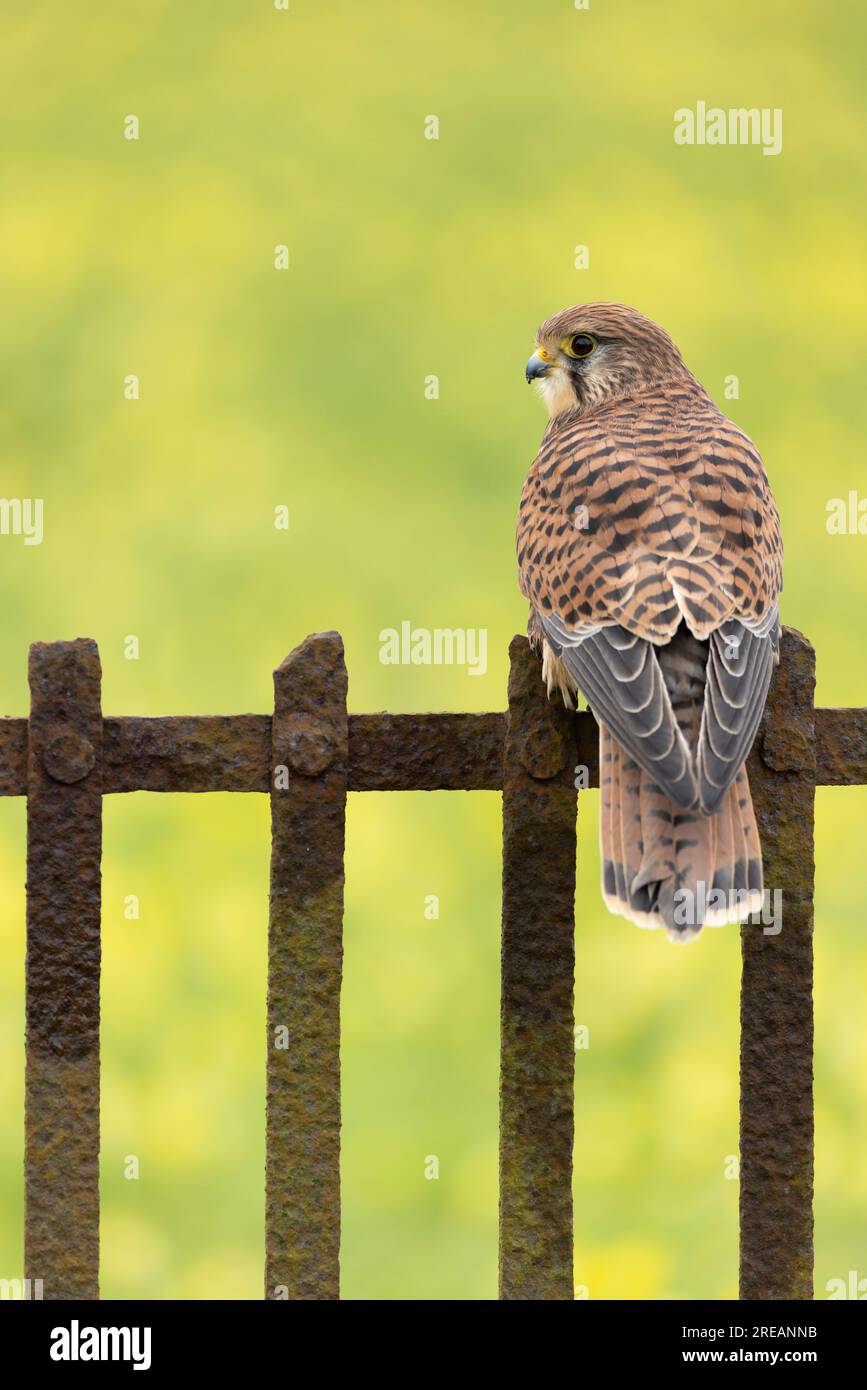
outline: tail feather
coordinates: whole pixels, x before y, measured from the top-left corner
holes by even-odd
[[[717,851],[712,882],[713,889],[728,896],[735,887],[735,864],[736,856],[735,819],[732,814],[731,799],[726,799],[715,818],[717,829]]]
[[[641,779],[639,800],[640,806],[640,829],[642,845],[639,873],[634,886],[648,888],[651,910],[655,909],[659,883],[674,873],[674,843],[673,804],[649,777],[645,776]],[[600,731],[600,737],[610,738],[609,733]]]
[[[611,829],[612,841],[615,853],[615,871],[616,891],[619,897],[628,899],[629,887],[629,877],[623,829],[623,806],[622,749],[620,745],[613,741],[611,760],[612,797],[611,818]]]
[[[647,914],[650,909],[649,893],[636,883],[643,853],[643,840],[641,832],[640,793],[642,774],[640,766],[623,748],[619,746],[620,831],[623,850],[624,879],[631,908],[635,914]]]
[[[603,787],[602,813],[604,820],[601,831],[603,842],[611,848],[603,864],[603,897],[611,912],[620,912],[620,903],[627,903],[631,920],[644,927],[657,925],[650,918],[652,905],[649,892],[638,880],[643,848],[641,825],[640,796],[642,773],[638,765],[601,725],[600,760],[600,777]]]
[[[736,792],[737,813],[743,828],[746,849],[747,865],[747,890],[761,901],[764,889],[761,845],[745,765],[740,771],[734,785]]]
[[[686,941],[697,937],[703,925],[714,926],[742,920],[762,907],[762,870],[758,832],[745,768],[741,769],[718,810],[710,816],[676,805],[630,757],[604,725],[600,725],[601,836],[603,893],[608,909],[644,927],[664,926],[671,940]]]

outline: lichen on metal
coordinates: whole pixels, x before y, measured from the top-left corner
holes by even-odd
[[[271,715],[239,715],[235,716],[188,716],[157,718],[110,718],[105,721],[104,750],[104,792],[115,793],[143,790],[163,792],[205,792],[209,791],[266,792],[270,788]]]
[[[860,708],[816,710],[816,784],[824,786],[835,785],[867,785],[867,709]]]
[[[334,632],[309,636],[275,671],[275,707],[272,736],[271,809],[272,814],[267,1031],[266,1238],[265,1298],[322,1301],[339,1298],[340,1184],[340,1017],[345,819],[348,750],[347,677],[341,638]]]
[[[336,632],[308,638],[275,673],[275,715],[101,718],[98,648],[87,639],[31,648],[31,719],[0,718],[0,796],[28,796],[26,1172],[26,1262],[28,1277],[42,1279],[45,1297],[98,1297],[99,1004],[101,795],[132,790],[271,792],[273,836],[269,935],[266,1298],[336,1299],[339,1267],[339,1001],[341,976],[345,797],[348,790],[503,789],[503,926],[501,1076],[501,1296],[508,1299],[571,1298],[572,1009],[576,770],[598,786],[597,728],[590,712],[571,715],[543,692],[538,661],[522,637],[512,642],[508,713],[346,714],[346,668]],[[750,1299],[810,1298],[812,1275],[812,926],[814,786],[867,783],[867,709],[813,710],[813,650],[800,633],[785,628],[780,665],[750,761],[750,775],[764,851],[766,888],[782,892],[782,929],[744,926],[741,1013],[741,1295]]]
[[[104,792],[123,793],[137,790],[201,792],[211,791],[262,792],[270,791],[271,715],[130,717],[106,718],[104,741]],[[506,720],[504,713],[371,714],[349,716],[348,790],[499,790],[502,785],[502,759]],[[0,721],[0,794],[24,790],[22,771],[20,786],[16,786],[16,756],[21,737],[26,751],[26,722],[8,721],[23,725],[5,740],[11,760],[5,786],[3,726]]]
[[[524,638],[515,638],[510,646],[509,719],[504,762],[500,1135],[500,1298],[506,1300],[572,1299],[572,1183],[574,1040],[573,1008],[576,791],[556,776],[575,763],[574,720],[559,702],[548,701],[540,676],[539,664]]]
[[[770,692],[765,719],[749,763],[749,775],[763,849],[766,894],[781,893],[781,919],[742,926],[742,956],[740,1070],[741,1117],[740,1192],[740,1298],[747,1300],[811,1299],[813,1270],[813,1017],[812,994],[814,741],[813,734],[814,649],[798,631],[785,629],[779,668]]]
[[[41,1280],[44,1299],[97,1299],[99,1263],[99,1055],[101,796],[99,774],[102,738],[99,655],[95,642],[80,640],[31,647],[29,669],[31,697],[27,775],[27,925],[25,1131],[25,1268],[28,1279]]]
[[[27,720],[22,718],[0,718],[0,796],[26,795],[28,728]]]
[[[351,715],[349,721],[349,789],[353,791],[382,790],[500,790],[502,786],[502,764],[506,717],[503,713],[478,713],[402,714],[375,713]]]
[[[102,786],[104,795],[143,790],[159,792],[267,792],[270,788],[271,715],[244,714],[231,716],[108,717],[104,720]],[[349,715],[349,787],[350,791],[387,790],[501,790],[506,713],[443,713],[393,715],[385,712]],[[867,783],[867,709],[821,709],[815,712],[816,785],[854,785]],[[19,718],[0,718],[0,796],[26,795],[27,720]],[[598,787],[598,735],[592,714],[585,710],[574,717],[578,765],[586,767],[588,786]],[[792,734],[779,725],[764,735],[764,757],[770,766],[808,756],[803,745],[792,749]],[[564,784],[572,779],[572,771],[565,767],[558,775]]]

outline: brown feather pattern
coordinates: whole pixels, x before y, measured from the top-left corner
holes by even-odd
[[[626,306],[598,304],[567,309],[542,325],[536,343],[556,380],[548,398],[558,404],[524,484],[516,533],[520,585],[531,606],[530,634],[545,653],[547,680],[566,694],[581,688],[600,722],[600,779],[602,790],[603,893],[610,908],[644,925],[665,925],[679,941],[698,934],[703,921],[677,926],[674,897],[680,891],[742,889],[741,908],[710,909],[701,917],[711,925],[754,910],[761,890],[761,851],[743,762],[759,722],[778,642],[777,600],[782,586],[782,546],[779,517],[760,456],[749,438],[721,412],[685,366],[672,340],[658,326]],[[565,349],[574,333],[591,334],[596,348],[586,361],[572,361]]]

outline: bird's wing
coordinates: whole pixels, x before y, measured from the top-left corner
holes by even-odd
[[[696,801],[697,785],[692,757],[674,713],[653,645],[617,625],[601,626],[596,632],[579,635],[568,631],[555,615],[541,615],[541,623],[548,642],[584,695],[598,721],[606,725],[635,760],[676,803],[689,807]]]
[[[721,798],[748,750],[761,716],[775,650],[782,553],[777,513],[759,455],[748,439],[699,391],[680,383],[550,427],[525,485],[518,519],[519,580],[549,641],[586,696],[591,707],[637,761],[682,805],[689,790],[711,805]],[[667,643],[683,619],[698,640],[712,639],[698,758],[692,758],[678,726],[653,647]]]
[[[778,657],[780,627],[777,606],[773,605],[767,613],[765,622],[758,627],[748,627],[738,619],[730,619],[710,634],[705,691],[696,763],[700,804],[707,814],[717,810],[749,752],[760,722],[774,665]]]

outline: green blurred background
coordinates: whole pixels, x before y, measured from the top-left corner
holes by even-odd
[[[268,711],[273,667],[310,631],[336,626],[346,640],[352,710],[502,709],[509,639],[526,621],[514,574],[513,527],[520,486],[544,422],[521,374],[538,321],[565,304],[599,298],[631,302],[670,330],[693,370],[762,448],[783,515],[787,559],[784,616],[817,646],[819,704],[867,704],[864,618],[865,538],[826,534],[825,501],[864,483],[864,123],[861,66],[867,23],[860,4],[733,0],[726,5],[477,1],[313,4],[71,0],[2,16],[4,193],[0,250],[4,495],[45,498],[45,543],[0,537],[0,712],[25,714],[28,643],[87,634],[100,642],[108,714]],[[113,1297],[259,1298],[262,1282],[264,1014],[268,833],[266,797],[131,795],[105,803],[102,1292]],[[496,1296],[499,798],[484,794],[354,795],[349,805],[343,1053],[343,1290],[347,1298],[484,1299]],[[716,930],[682,951],[605,913],[598,892],[595,792],[580,803],[576,1016],[591,1034],[576,1063],[575,1276],[594,1298],[735,1297],[737,1184],[725,1171],[737,1144],[737,931]],[[854,1268],[867,1277],[867,1075],[864,790],[829,789],[817,796],[817,1291]],[[0,1276],[21,1274],[24,897],[24,804],[2,800],[0,820]],[[673,112],[696,103],[783,108],[783,153],[674,145]],[[488,628],[488,673],[380,664],[379,632],[406,619],[423,626]],[[124,1180],[125,1155],[139,1155],[141,1180]],[[124,920],[127,894],[141,898],[141,921]],[[723,380],[735,373],[741,399],[723,402]],[[141,399],[123,398],[127,374],[140,375]],[[440,896],[440,920],[424,919],[425,895]],[[122,138],[127,114],[141,121],[139,142]],[[274,269],[274,246],[290,247],[289,271]],[[574,269],[575,244],[590,247],[590,269]],[[291,508],[289,532],[273,526],[277,505]],[[440,399],[425,400],[424,377],[439,376]],[[439,1156],[440,1180],[425,1180],[426,1155]],[[440,118],[440,140],[423,138],[427,115]],[[139,637],[140,660],[124,659],[126,635]]]

